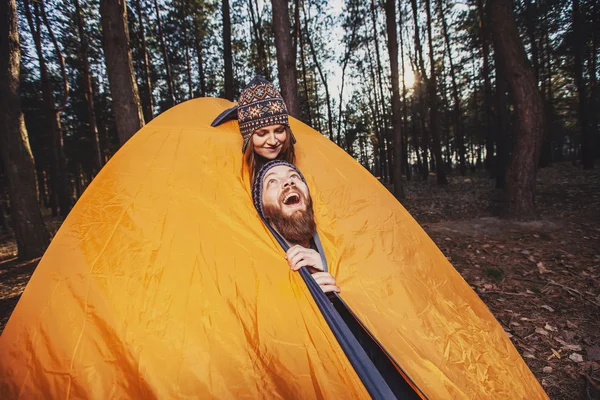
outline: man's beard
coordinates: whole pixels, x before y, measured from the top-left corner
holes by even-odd
[[[270,204],[265,204],[263,208],[265,217],[273,226],[287,241],[295,244],[304,243],[312,238],[316,230],[316,225],[314,219],[314,213],[310,196],[307,199],[300,191],[296,191],[303,199],[306,206],[306,210],[296,210],[290,215],[284,215],[280,207]],[[282,197],[286,195],[289,192],[283,192]]]

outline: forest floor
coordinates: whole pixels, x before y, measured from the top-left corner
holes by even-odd
[[[541,219],[531,222],[513,222],[497,218],[501,204],[501,191],[494,188],[494,181],[481,172],[464,177],[453,175],[449,177],[450,185],[443,187],[436,185],[434,175],[426,182],[408,182],[406,188],[407,199],[403,203],[465,279],[489,307],[552,400],[600,399],[600,388],[586,382],[600,382],[600,170],[584,171],[563,163],[539,170],[536,200]],[[10,234],[0,235],[0,333],[40,259],[22,262],[15,259],[16,245]],[[48,220],[50,230],[55,231],[61,221]]]

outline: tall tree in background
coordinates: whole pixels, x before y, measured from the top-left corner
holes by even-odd
[[[506,186],[506,216],[511,218],[524,219],[536,218],[536,213],[534,200],[535,186],[535,180],[545,127],[544,122],[544,107],[541,95],[538,88],[534,70],[527,57],[517,29],[512,10],[513,4],[512,0],[494,0],[487,3],[493,37],[494,48],[497,53],[500,65],[506,72],[506,79],[515,104],[516,114],[518,124],[515,143],[510,164],[508,168]]]
[[[224,94],[226,99],[233,101],[234,93],[233,66],[232,46],[231,37],[231,27],[230,8],[228,0],[222,0],[223,35],[224,63]]]
[[[494,52],[494,58],[496,69],[496,90],[494,103],[496,122],[497,151],[495,171],[496,188],[501,189],[505,188],[506,178],[506,170],[509,157],[509,128],[509,120],[508,87],[504,70],[502,66],[499,52]]]
[[[308,26],[308,19],[306,10],[304,10],[304,32],[313,60],[313,62],[317,70],[325,91],[327,111],[327,117],[328,135],[330,139],[335,141],[338,146],[342,146],[339,136],[334,139],[333,124],[333,118],[331,99],[327,77],[324,72],[322,65],[319,61],[315,47],[310,35],[310,30]],[[295,64],[295,51],[294,54],[294,66]]]
[[[453,105],[454,123],[455,146],[457,149],[459,161],[459,170],[463,177],[466,173],[466,160],[464,140],[464,127],[461,107],[461,103],[456,76],[455,64],[452,53],[452,47],[449,36],[447,24],[443,8],[443,0],[437,0],[440,19],[442,23],[442,30],[446,46],[450,68],[450,73],[452,88]]]
[[[388,39],[388,51],[390,60],[392,88],[392,122],[394,135],[393,140],[394,158],[393,169],[394,193],[397,199],[404,199],[404,193],[402,171],[402,109],[400,100],[399,77],[398,54],[398,47],[396,17],[395,0],[386,0],[385,5],[386,24]]]
[[[598,58],[600,51],[600,5],[597,1],[592,4],[593,15],[591,23],[591,31],[592,36],[591,43],[592,43],[589,62],[588,64],[589,68],[591,97],[590,103],[591,117],[590,119],[592,142],[595,140],[595,154],[591,157],[600,158],[600,128],[599,123],[600,103],[600,91],[598,88],[598,81],[597,77],[598,69]]]
[[[411,0],[414,28],[415,56],[415,67],[417,74],[426,86],[424,87],[429,87],[424,63],[422,47],[420,37],[420,35],[417,0]],[[416,90],[418,94],[418,101],[419,115],[422,137],[422,149],[421,172],[424,179],[427,179],[429,174],[428,150],[429,142],[429,136],[425,122],[426,117],[425,112],[425,100],[420,87],[416,86]],[[415,140],[415,147],[417,152],[419,151],[418,146]],[[412,137],[416,140],[416,134]]]
[[[380,145],[382,150],[382,157],[386,161],[382,163],[382,177],[387,180],[393,172],[392,167],[393,162],[392,157],[391,135],[389,127],[389,113],[386,109],[386,104],[385,93],[383,87],[382,69],[382,64],[379,47],[378,30],[378,8],[374,0],[371,0],[371,6],[370,6],[374,47],[375,51],[375,59],[376,65],[374,65],[376,73],[378,86],[377,84],[374,88],[374,92],[377,93],[377,88],[379,88],[380,112],[382,128],[381,131],[381,141]],[[375,107],[379,107],[376,103]]]
[[[154,112],[154,100],[152,94],[152,86],[150,76],[150,61],[148,53],[145,30],[145,22],[143,10],[141,3],[142,0],[134,0],[138,20],[139,32],[142,55],[143,68],[142,85],[142,105],[145,122],[149,122],[153,118]]]
[[[192,10],[194,29],[194,44],[196,52],[198,72],[198,79],[199,95],[204,98],[207,94],[207,85],[206,81],[204,48],[203,44],[206,33],[205,25],[206,19],[206,14],[208,14],[205,9],[205,5],[203,1],[192,2],[193,7]]]
[[[257,0],[248,0],[248,7],[250,11],[251,24],[252,28],[251,32],[253,37],[253,54],[255,58],[256,72],[257,73],[263,76],[268,80],[271,80],[271,76],[269,62],[270,60],[266,42],[263,33],[263,21],[259,5]]]
[[[187,24],[188,5],[186,0],[180,0],[181,12],[181,28],[183,32],[183,42],[185,47],[184,51],[185,57],[186,72],[187,86],[187,93],[188,99],[192,99],[194,97],[193,90],[193,86],[191,65],[191,61],[189,51],[189,46]]]
[[[62,128],[60,116],[68,101],[69,89],[65,66],[64,59],[52,30],[45,11],[43,0],[35,3],[33,7],[34,15],[32,16],[29,1],[24,0],[27,21],[35,43],[40,69],[40,80],[44,105],[44,110],[50,135],[51,161],[52,166],[51,180],[52,192],[51,201],[53,215],[66,216],[72,207],[73,202],[72,189],[67,176],[67,162],[65,154]],[[43,49],[41,25],[42,18],[51,40],[59,62],[62,78],[62,90],[63,98],[60,106],[56,107],[53,96],[48,69],[44,55]]]
[[[407,94],[406,75],[407,73],[405,64],[404,43],[402,30],[404,25],[404,14],[401,1],[399,0],[399,12],[400,16],[399,21],[399,30],[401,67],[402,75],[402,125],[403,123],[402,145],[403,169],[406,175],[406,180],[411,181],[411,171],[409,163],[408,150],[409,135],[408,134],[408,115]]]
[[[133,71],[131,49],[129,45],[129,36],[125,0],[100,0],[100,9],[103,37],[103,45],[110,87],[113,103],[113,111],[115,115],[118,136],[121,144],[123,144],[144,125],[144,120],[138,90]]]
[[[173,75],[165,38],[158,0],[154,0],[154,4],[156,16],[156,21],[158,32],[158,37],[161,49],[165,71],[168,92],[167,90],[166,107],[168,108],[172,107],[175,103],[175,93],[173,81]]]
[[[300,118],[301,111],[298,93],[296,62],[296,56],[293,50],[290,21],[287,0],[272,0],[273,18],[273,26],[277,58],[279,83],[281,88],[281,94],[284,99],[290,115],[296,118]]]
[[[594,166],[594,148],[593,144],[594,140],[591,130],[589,129],[588,104],[585,81],[583,76],[584,70],[584,48],[587,42],[585,35],[584,28],[585,23],[584,16],[579,7],[579,0],[572,0],[572,12],[574,67],[574,76],[578,94],[579,108],[579,128],[581,132],[581,146],[583,169],[592,169]]]
[[[340,89],[338,104],[338,118],[336,138],[337,143],[339,146],[341,141],[342,119],[343,110],[342,112],[343,103],[344,87],[347,67],[348,67],[352,53],[355,49],[357,44],[356,45],[357,30],[359,26],[357,7],[356,1],[351,0],[348,5],[348,14],[344,23],[345,27],[350,30],[350,34],[346,33],[345,41],[345,51],[342,60],[342,69]],[[345,146],[350,155],[352,151],[347,145],[347,140]]]
[[[483,0],[476,0],[479,20],[479,21],[483,68],[482,69],[482,76],[484,84],[484,100],[486,135],[486,150],[485,167],[487,171],[491,171],[494,167],[493,163],[494,155],[494,133],[492,121],[492,110],[491,106],[492,102],[492,95],[490,77],[488,42],[487,36],[488,34],[488,29],[484,11]]]
[[[430,0],[425,0],[426,13],[427,17],[427,31],[429,46],[430,75],[428,79],[430,128],[432,143],[432,148],[436,162],[436,175],[438,184],[447,184],[448,182],[446,175],[444,162],[442,157],[438,110],[437,86],[436,67],[432,34],[432,24]]]
[[[17,19],[16,4],[14,0],[3,0],[0,4],[0,21],[4,21],[0,28],[0,94],[0,157],[3,161],[4,171],[8,179],[8,184],[11,207],[12,224],[16,237],[19,259],[29,259],[41,256],[49,243],[49,236],[43,220],[38,201],[38,191],[34,160],[32,154],[21,108],[19,88],[20,84],[20,52]]]
[[[93,154],[94,173],[98,172],[102,166],[102,159],[94,107],[94,102],[89,62],[89,48],[85,22],[80,8],[79,0],[74,0],[78,32],[80,44],[79,51],[82,64],[82,82],[87,113],[87,129],[88,138],[92,144]]]

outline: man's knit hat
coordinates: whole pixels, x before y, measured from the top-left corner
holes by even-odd
[[[296,141],[289,127],[287,107],[282,97],[274,85],[269,82],[261,76],[256,76],[244,89],[240,95],[237,113],[239,128],[243,138],[243,143],[242,152],[244,153],[253,132],[265,126],[280,124],[286,126],[288,132],[291,136],[292,143]]]
[[[255,177],[253,186],[252,195],[254,204],[260,216],[264,219],[264,213],[262,200],[263,184],[263,180],[269,170],[275,167],[282,166],[286,166],[291,168],[295,170],[298,174],[304,183],[306,184],[306,180],[298,168],[294,165],[286,161],[280,160],[273,160],[268,162],[260,169]]]

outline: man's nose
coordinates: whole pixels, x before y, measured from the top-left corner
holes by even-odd
[[[294,181],[291,178],[287,179],[284,183],[284,188],[295,186],[295,185]]]

